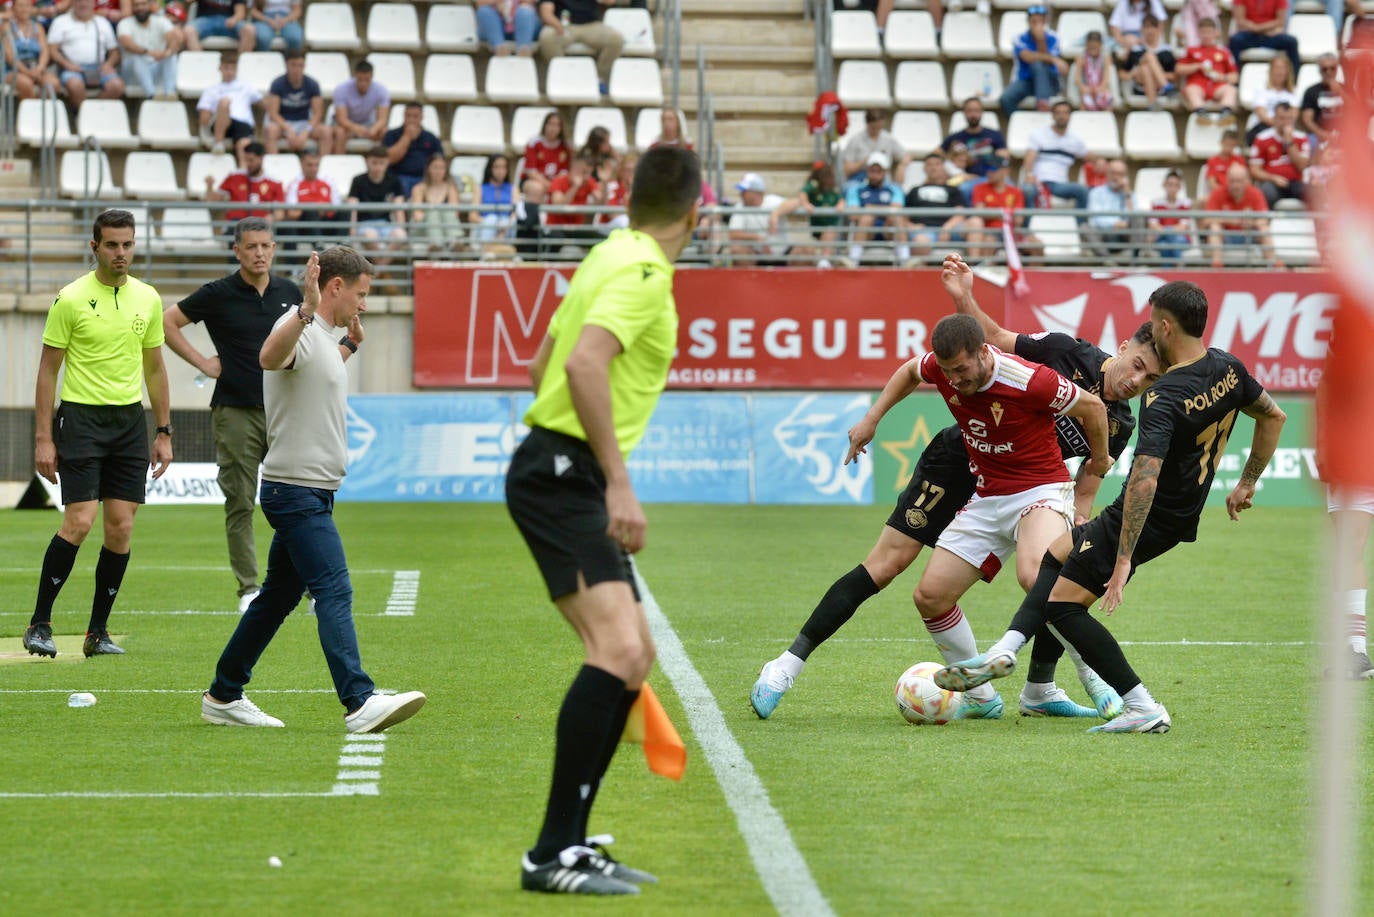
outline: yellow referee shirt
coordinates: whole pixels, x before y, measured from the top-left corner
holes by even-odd
[[[622,455],[627,457],[643,436],[665,383],[677,343],[678,318],[672,293],[673,268],[654,238],[632,229],[618,229],[593,248],[576,271],[565,296],[551,319],[549,331],[554,347],[540,387],[524,419],[528,425],[542,427],[586,440],[587,436],[573,406],[564,363],[586,325],[594,325],[613,333],[623,349],[610,363],[609,376],[615,432]]]
[[[130,405],[142,401],[143,351],[164,345],[161,297],[153,287],[131,276],[118,288],[100,282],[93,271],[62,288],[49,312],[44,329],[43,344],[66,350],[61,401],[91,405]]]

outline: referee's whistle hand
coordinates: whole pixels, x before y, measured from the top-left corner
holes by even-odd
[[[35,449],[35,464],[37,472],[45,479],[54,484],[57,483],[56,471],[57,465],[57,455],[55,445],[52,441],[46,441],[37,445]]]

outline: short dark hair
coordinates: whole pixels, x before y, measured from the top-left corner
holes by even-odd
[[[931,338],[932,348],[938,360],[950,360],[962,353],[974,354],[986,341],[982,327],[972,315],[954,314],[942,318],[934,327]]]
[[[1289,111],[1293,110],[1292,104],[1286,101],[1281,101],[1274,105],[1274,110],[1276,113],[1282,111]]]
[[[702,189],[701,165],[696,153],[689,149],[663,146],[654,148],[646,152],[637,165],[629,201],[628,211],[631,224],[635,226],[667,225],[675,222],[687,214],[701,197]]]
[[[379,144],[374,146],[366,152],[365,157],[367,159],[380,158],[385,159],[389,158],[388,149],[383,145]]]
[[[1153,326],[1151,322],[1146,321],[1137,329],[1130,339],[1133,342],[1143,344],[1152,344],[1154,339],[1153,336]]]
[[[1207,296],[1198,285],[1187,281],[1174,281],[1165,284],[1152,293],[1149,300],[1151,306],[1165,310],[1176,319],[1180,328],[1184,333],[1196,338],[1202,337],[1206,327],[1208,312]]]
[[[1161,21],[1151,13],[1147,13],[1143,18],[1142,23],[1144,25],[1151,25],[1158,26],[1162,25]]]
[[[1055,102],[1051,107],[1051,111],[1055,110],[1062,106],[1068,108],[1072,111],[1072,105],[1066,100],[1060,100]]]
[[[305,51],[300,48],[293,48],[285,51],[284,54],[284,60],[288,62],[292,60],[304,60],[306,56]]]
[[[1234,128],[1229,128],[1222,132],[1221,139],[1223,140],[1230,139],[1239,141],[1240,137],[1239,131]]]
[[[983,100],[978,95],[973,95],[966,98],[960,106],[961,110],[966,107],[971,102],[977,102],[981,107],[983,104]]]
[[[1215,18],[1207,17],[1200,20],[1198,23],[1198,28],[1206,27],[1219,28],[1218,22]]]
[[[372,73],[374,68],[372,64],[365,58],[356,63],[353,68],[353,73]]]
[[[1175,178],[1181,181],[1183,180],[1183,174],[1177,168],[1170,168],[1165,176],[1165,180],[1171,178]]]
[[[346,285],[351,286],[363,275],[375,276],[376,270],[370,261],[355,249],[347,246],[335,246],[319,254],[320,272],[318,282],[321,289],[331,280],[337,277],[342,277]]]
[[[225,51],[221,52],[220,64],[233,64],[237,65],[239,61],[239,53],[235,50],[230,51]]]
[[[1098,30],[1090,30],[1085,37],[1085,42],[1094,40],[1100,42],[1103,40],[1103,34]]]
[[[423,105],[417,101],[409,101],[404,106],[404,110],[407,111],[414,109],[419,110],[423,113]]]
[[[244,146],[244,153],[251,153],[258,156],[265,156],[266,152],[264,144],[258,141],[254,141]]]
[[[239,245],[246,234],[252,232],[265,232],[272,233],[272,226],[269,221],[261,217],[250,216],[236,221],[234,232],[234,244]]]
[[[117,209],[109,209],[97,215],[93,224],[93,242],[101,243],[103,229],[107,227],[114,228],[126,228],[136,230],[136,223],[134,215],[129,210]]]

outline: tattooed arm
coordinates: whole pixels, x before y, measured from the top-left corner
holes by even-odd
[[[1279,437],[1286,418],[1285,412],[1279,408],[1268,393],[1264,391],[1257,400],[1242,411],[1253,419],[1255,424],[1249,456],[1238,483],[1225,501],[1231,520],[1237,520],[1239,513],[1253,506],[1253,495],[1259,478],[1267,466],[1278,443]]]
[[[1103,596],[1103,611],[1109,615],[1122,604],[1124,589],[1132,568],[1132,555],[1153,503],[1163,461],[1162,457],[1136,454],[1124,493],[1123,517],[1119,539],[1116,564]]]

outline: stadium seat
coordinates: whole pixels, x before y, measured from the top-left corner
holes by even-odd
[[[1042,127],[1049,125],[1052,119],[1050,112],[1026,111],[1015,111],[1009,120],[1006,134],[1009,151],[1013,157],[1020,158],[1025,157],[1029,136]],[[986,113],[984,119],[986,123]]]
[[[897,66],[893,89],[894,100],[898,108],[933,109],[945,109],[949,107],[949,97],[943,64],[938,61],[904,61]]]
[[[77,115],[77,136],[83,140],[95,138],[103,148],[136,148],[140,143],[131,130],[126,103],[122,100],[89,98],[82,103]]]
[[[350,51],[358,50],[363,44],[358,34],[351,4],[344,2],[312,2],[306,5],[303,25],[305,45],[312,50],[327,50]]]
[[[188,197],[202,199],[206,197],[205,177],[210,176],[216,188],[229,173],[236,169],[235,157],[231,154],[217,154],[201,152],[195,152],[190,155],[187,166],[186,190]]]
[[[1220,138],[1225,128],[1211,122],[1203,123],[1196,112],[1189,116],[1186,124],[1184,138],[1184,148],[1187,155],[1194,159],[1205,159],[1220,153]]]
[[[1318,65],[1314,63],[1304,63],[1298,71],[1296,79],[1296,93],[1300,98],[1308,88],[1322,81]],[[1343,71],[1338,70],[1338,79],[1344,84]]]
[[[1122,150],[1116,116],[1112,111],[1075,111],[1071,114],[1069,130],[1083,139],[1092,153],[1098,153],[1110,157],[1118,157],[1122,155]]]
[[[1029,232],[1043,241],[1045,258],[1075,258],[1082,255],[1077,217],[1065,214],[1037,213],[1029,217],[1027,227]]]
[[[598,105],[601,101],[598,76],[595,64],[592,58],[581,56],[566,56],[551,59],[548,63],[545,82],[545,95],[550,102],[556,105]]]
[[[484,156],[464,156],[454,156],[450,164],[450,176],[462,186],[467,183],[459,179],[467,178],[474,188],[480,187],[488,158]]]
[[[1060,12],[1055,23],[1055,29],[1060,39],[1062,55],[1069,60],[1082,55],[1087,35],[1090,31],[1098,31],[1105,37],[1109,34],[1106,20],[1101,11],[1078,10]]]
[[[47,101],[36,99],[21,99],[18,104],[16,123],[16,133],[22,143],[35,147],[48,146],[64,149],[76,147],[80,143],[71,130],[66,106],[55,100]]]
[[[840,63],[836,83],[836,91],[842,103],[849,108],[892,108],[892,98],[889,86],[886,64],[880,61],[849,60]]]
[[[422,107],[422,128],[437,136],[442,138],[442,133],[438,111],[435,105],[425,103]],[[404,106],[395,105],[391,107],[388,118],[388,129],[396,128],[403,126],[405,110]]]
[[[655,57],[657,52],[652,19],[646,9],[614,7],[605,9],[602,22],[620,33],[624,40],[622,55],[629,56]]]
[[[849,58],[880,58],[883,52],[878,33],[876,19],[873,13],[865,10],[837,10],[832,13],[831,50],[832,57],[837,60]]]
[[[480,50],[474,9],[471,5],[450,3],[435,3],[429,8],[426,24],[426,45],[431,52],[475,53]]]
[[[1303,62],[1315,62],[1323,53],[1338,53],[1336,28],[1331,19],[1326,14],[1295,14],[1290,18],[1287,33],[1297,39],[1300,58]]]
[[[909,171],[913,170],[920,171],[920,157],[929,151],[939,146],[944,136],[938,113],[927,111],[897,111],[893,117],[890,129],[893,136],[914,159]]]
[[[1261,62],[1250,62],[1242,65],[1240,69],[1240,76],[1238,88],[1238,97],[1241,106],[1248,110],[1254,109],[1256,96],[1266,88],[1269,64]]]
[[[124,168],[124,190],[129,197],[137,199],[184,199],[187,193],[177,182],[174,164],[170,153],[162,151],[140,152],[128,153]]]
[[[461,105],[456,108],[450,130],[450,143],[453,151],[471,153],[496,153],[505,152],[507,146],[501,110],[493,106]]]
[[[240,55],[238,71],[239,77],[265,96],[268,92],[272,81],[285,74],[285,61],[282,52],[270,50],[247,52]]]
[[[322,157],[318,174],[332,182],[342,196],[347,197],[353,178],[366,172],[366,160],[361,154],[332,154]]]
[[[533,58],[515,55],[489,58],[485,74],[484,95],[489,102],[500,104],[537,105],[541,100],[536,67]],[[433,62],[438,55],[431,55],[429,61]],[[425,85],[429,86],[428,76]]]
[[[138,246],[150,246],[152,241],[155,222],[152,218],[149,207],[142,204],[133,204],[126,201],[103,210],[116,209],[122,209],[130,213],[134,218],[136,230],[135,239]]]
[[[514,110],[510,126],[510,146],[518,153],[522,152],[529,141],[539,134],[547,114],[553,113],[557,110],[550,106],[521,106]]]
[[[843,135],[839,137],[834,145],[834,153],[837,160],[850,140],[859,134],[865,132],[865,122],[866,112],[862,110],[849,110],[848,115],[848,122],[847,129]]]
[[[639,111],[635,123],[634,144],[635,148],[641,151],[646,151],[657,139],[661,131],[662,108],[644,108]],[[678,115],[683,137],[690,140],[692,124],[680,109]],[[513,133],[512,140],[517,139]]]
[[[1183,152],[1178,143],[1173,113],[1162,111],[1132,111],[1125,117],[1124,140],[1125,155],[1132,160],[1176,160],[1182,157]]]
[[[962,107],[964,101],[973,96],[978,96],[988,105],[995,105],[996,101],[1005,89],[1002,65],[998,61],[988,60],[963,60],[956,63],[953,69],[950,85],[950,96],[953,107],[957,109]]]
[[[351,78],[351,74],[347,56],[340,52],[327,52],[309,51],[306,55],[306,73],[319,83],[323,97],[330,100],[337,86]]]
[[[631,108],[661,106],[664,102],[662,87],[662,77],[658,62],[654,59],[621,57],[613,63],[609,82],[610,98],[615,105]]]
[[[1316,232],[1314,220],[1305,215],[1295,215],[1284,213],[1273,216],[1270,221],[1270,232],[1276,256],[1290,266],[1311,265],[1319,262],[1319,255],[1316,243]]]
[[[1163,196],[1164,192],[1163,187],[1165,178],[1170,170],[1170,167],[1144,167],[1136,170],[1133,187],[1133,194],[1137,209],[1149,210],[1154,200]]]
[[[281,183],[284,187],[301,174],[300,156],[294,153],[264,154],[263,161],[263,173],[268,177]]]
[[[397,52],[371,53],[366,59],[374,66],[374,80],[386,87],[393,102],[403,102],[415,100],[417,96],[414,65],[410,54]]]
[[[968,125],[962,109],[955,109],[951,115],[946,135],[952,134],[964,129]],[[985,111],[981,119],[980,124],[985,127],[1001,130],[1000,113],[995,110]],[[1023,113],[1027,115],[1036,113]]]
[[[59,168],[59,192],[62,197],[81,199],[108,198],[119,198],[123,196],[123,189],[115,184],[108,155],[102,151],[69,150],[62,155]]]
[[[180,101],[148,100],[141,103],[138,114],[138,132],[141,145],[155,149],[199,149],[200,141],[191,132],[186,105]]]
[[[220,51],[188,51],[179,52],[177,59],[177,79],[176,86],[178,94],[184,98],[198,99],[207,88],[221,81],[219,70],[220,58]]]
[[[409,4],[395,3],[375,3],[369,5],[366,32],[367,44],[371,50],[394,51],[409,51],[417,48],[420,34],[419,19],[415,7]]]
[[[478,100],[476,75],[472,56],[465,54],[434,53],[427,56],[423,73],[424,97],[431,102],[469,102]],[[497,66],[497,62],[521,60],[533,70],[533,62],[526,58],[505,57],[501,58],[492,58],[488,65],[488,87],[490,88],[492,68]]]
[[[213,220],[208,209],[201,207],[192,208],[170,207],[163,211],[159,234],[153,241],[153,251],[167,252],[184,249],[211,250],[221,248],[225,242],[216,236]]]
[[[1000,58],[1014,60],[1014,40],[1028,29],[1028,17],[1024,11],[1012,10],[1003,13],[999,25],[996,49]]]
[[[612,145],[618,150],[628,149],[628,137],[624,115],[621,109],[613,107],[584,107],[578,111],[573,125],[572,140],[573,146],[580,148],[585,142],[592,128],[599,126],[605,127],[609,132]]]
[[[973,11],[948,12],[944,17],[941,38],[942,51],[946,57],[954,59],[990,59],[998,56],[988,18]]]
[[[884,47],[888,57],[900,59],[938,59],[941,55],[932,16],[927,11],[894,11],[889,16],[884,35]]]

